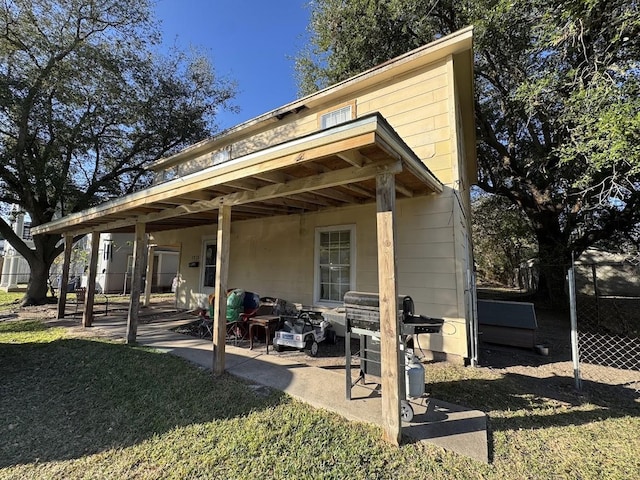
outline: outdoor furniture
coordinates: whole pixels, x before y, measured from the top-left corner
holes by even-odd
[[[229,319],[229,304],[227,304],[227,336],[233,336],[235,345],[240,341],[246,339],[249,329],[249,320],[256,315],[260,304],[260,297],[258,294],[251,292],[244,292],[242,303],[242,307],[243,311],[238,316],[237,320]]]
[[[77,314],[79,307],[83,308],[85,303],[86,295],[86,289],[85,287],[75,288],[74,291],[76,298],[74,316]]]
[[[253,343],[254,335],[253,333],[254,327],[260,327],[264,329],[265,333],[266,353],[269,354],[269,345],[271,338],[272,326],[274,331],[280,321],[280,317],[276,315],[261,315],[253,317],[249,321],[249,329],[250,349],[253,349]]]
[[[73,290],[73,293],[75,293],[76,299],[75,305],[74,316],[79,312],[79,308],[81,312],[84,307],[86,296],[86,287],[80,287]],[[105,300],[105,316],[108,312],[109,297],[102,293],[94,293],[94,299],[96,295],[102,295]]]
[[[240,289],[229,289],[227,291],[226,340],[233,340],[234,345],[237,345],[239,341],[244,340],[248,334],[249,325],[249,321],[258,311],[260,304],[260,298],[258,294],[251,292],[244,292]],[[199,326],[199,336],[202,338],[208,336],[213,336],[213,321],[214,311],[215,293],[211,293],[208,298],[209,306],[209,315],[204,312],[201,313],[202,320]],[[229,303],[234,291],[236,296],[242,291],[241,312],[237,314],[237,318],[230,318],[229,313],[232,307]]]

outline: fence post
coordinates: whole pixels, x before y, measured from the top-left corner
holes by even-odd
[[[596,325],[600,326],[600,318],[599,297],[600,297],[599,293],[599,289],[597,279],[596,267],[595,263],[591,265],[592,269],[592,275],[594,291],[596,302]]]
[[[580,390],[582,388],[580,374],[579,353],[578,344],[577,319],[576,298],[575,283],[575,275],[573,261],[570,268],[568,271],[568,281],[570,301],[571,331],[571,337],[572,355],[575,383],[576,389]]]

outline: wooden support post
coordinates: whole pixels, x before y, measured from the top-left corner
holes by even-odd
[[[144,306],[147,307],[150,305],[150,301],[151,291],[153,276],[155,273],[153,267],[154,254],[155,250],[155,246],[149,246],[148,248],[147,261],[145,281],[144,302]]]
[[[135,229],[134,252],[132,267],[132,275],[130,299],[127,325],[126,344],[134,344],[136,341],[141,290],[143,258],[146,246],[145,223],[137,222]]]
[[[91,247],[89,267],[86,289],[83,317],[83,327],[91,327],[93,322],[93,311],[95,295],[95,288],[97,265],[98,254],[100,234],[99,232],[92,232],[91,237]]]
[[[64,235],[64,258],[61,277],[59,285],[57,318],[61,320],[65,316],[67,292],[68,286],[68,279],[70,267],[70,263],[73,244],[73,235]]]
[[[400,371],[400,362],[401,358],[399,334],[397,282],[395,256],[395,176],[391,173],[381,173],[376,178],[377,222],[379,302],[380,306],[381,358],[382,413],[384,433],[384,439],[398,446],[401,438],[400,402],[404,397],[402,390],[404,386],[404,377],[399,377],[405,373]]]
[[[226,294],[228,274],[228,261],[230,249],[230,237],[231,207],[227,205],[223,205],[219,208],[218,221],[217,245],[215,288],[215,298],[213,328],[213,371],[214,375],[220,375],[224,373],[225,367],[226,312]]]

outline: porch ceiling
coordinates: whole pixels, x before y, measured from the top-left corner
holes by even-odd
[[[32,234],[53,233],[79,234],[93,232],[134,232],[136,222],[146,223],[146,232],[179,229],[217,223],[217,210],[221,204],[230,205],[233,221],[277,215],[298,214],[351,204],[376,202],[376,175],[385,172],[396,173],[396,194],[400,197],[409,197],[442,191],[442,184],[427,168],[380,114],[373,114],[313,134],[270,147],[140,191],[129,195],[33,228]]]

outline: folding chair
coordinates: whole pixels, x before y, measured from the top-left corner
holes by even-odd
[[[200,324],[198,326],[198,334],[200,338],[213,337],[213,320],[206,316],[202,316]]]
[[[249,328],[249,319],[257,314],[260,303],[260,299],[259,295],[251,292],[245,292],[240,289],[231,289],[227,291],[226,328],[226,341],[233,341],[235,346],[240,342],[247,339]],[[202,320],[198,327],[198,333],[201,338],[208,337],[213,337],[213,322],[215,294],[211,294],[208,299],[209,301],[209,316],[205,312],[201,316]]]
[[[86,295],[86,289],[85,287],[75,288],[74,292],[76,296],[76,302],[75,306],[74,317],[77,313],[79,307],[84,308],[85,301]]]

